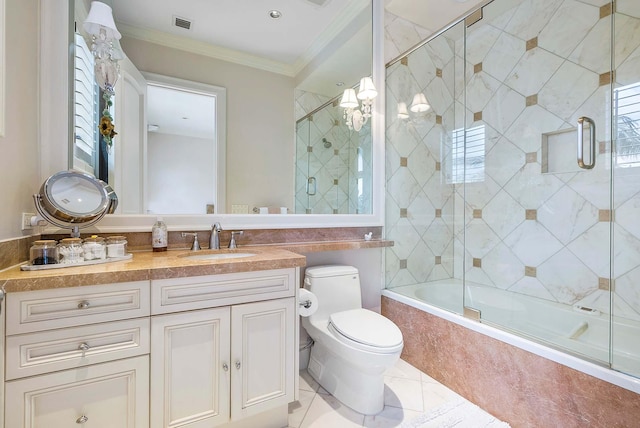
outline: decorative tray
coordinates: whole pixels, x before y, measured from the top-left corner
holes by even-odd
[[[44,270],[66,268],[101,264],[128,260],[132,259],[133,254],[129,253],[124,256],[120,257],[115,257],[102,259],[90,260],[77,263],[63,263],[53,264],[37,265],[27,264],[20,266],[20,270],[27,271]]]

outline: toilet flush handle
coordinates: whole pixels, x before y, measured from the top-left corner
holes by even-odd
[[[304,281],[304,285],[309,286],[311,285],[310,279],[309,278],[305,278]]]

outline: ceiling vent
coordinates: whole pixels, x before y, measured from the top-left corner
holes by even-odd
[[[324,6],[330,2],[330,0],[305,0],[308,2],[316,5],[320,7]]]
[[[192,23],[190,20],[176,16],[173,17],[173,22],[174,26],[189,30],[191,29]]]

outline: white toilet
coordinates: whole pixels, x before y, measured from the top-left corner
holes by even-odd
[[[345,405],[360,413],[370,415],[379,413],[384,408],[384,371],[396,363],[400,356],[403,346],[402,333],[393,322],[375,312],[362,308],[359,274],[355,267],[347,266],[320,266],[307,268],[303,287],[316,295],[318,302],[318,310],[308,317],[302,317],[302,324],[313,341],[308,368],[310,375],[325,389]]]

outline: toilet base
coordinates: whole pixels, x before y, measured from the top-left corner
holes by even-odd
[[[356,366],[343,359],[339,358],[326,347],[320,343],[316,342],[311,349],[311,353],[308,368],[309,374],[326,390],[343,404],[360,413],[367,415],[373,415],[382,411],[384,406],[384,373],[387,367],[383,366],[368,366],[364,368]]]

